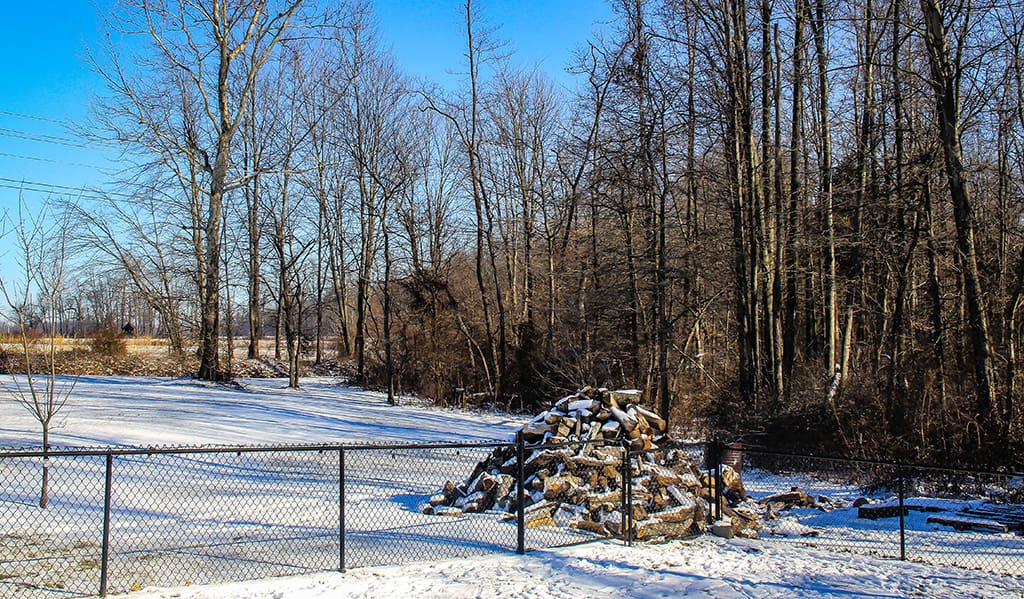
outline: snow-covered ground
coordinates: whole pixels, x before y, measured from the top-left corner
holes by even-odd
[[[484,414],[470,414],[411,406],[388,406],[382,394],[341,386],[333,378],[303,378],[301,390],[288,389],[286,379],[242,379],[238,387],[202,384],[193,380],[150,377],[80,377],[74,384],[72,396],[56,420],[50,443],[70,447],[118,445],[144,446],[327,443],[352,442],[400,442],[505,440],[522,423],[521,419]],[[5,393],[0,393],[0,409],[4,415],[0,425],[0,446],[19,447],[39,445],[38,424]]]
[[[1024,597],[1024,580],[1018,575],[880,559],[863,554],[897,555],[892,522],[856,520],[854,507],[831,511],[801,510],[785,515],[792,533],[813,527],[818,536],[783,541],[701,538],[694,541],[627,547],[609,540],[560,549],[543,548],[584,539],[561,530],[527,530],[528,555],[514,556],[515,526],[492,513],[450,518],[420,515],[417,505],[448,479],[461,480],[489,448],[439,448],[347,451],[344,458],[333,452],[154,455],[119,456],[115,462],[111,573],[113,593],[142,588],[132,599],[206,599],[348,597],[585,597],[794,597]],[[187,379],[82,377],[60,418],[51,442],[59,446],[127,445],[131,446],[434,442],[504,440],[524,421],[518,417],[437,410],[410,404],[389,407],[381,394],[344,387],[330,379],[305,379],[301,390],[287,390],[282,380],[249,379],[234,387],[204,385]],[[0,461],[0,597],[24,596],[8,582],[25,578],[79,592],[94,592],[99,551],[94,534],[101,523],[103,458],[54,459],[51,507],[44,511],[32,506],[38,460]],[[941,564],[968,563],[971,556],[1008,557],[1024,565],[1024,544],[1017,535],[949,531],[926,523],[923,514],[911,513],[913,558]],[[38,445],[37,423],[9,397],[0,393],[0,446],[19,447]],[[751,473],[749,489],[756,497],[786,488],[789,482]],[[336,569],[339,562],[338,520],[345,517],[345,574],[307,572]],[[842,499],[856,490],[835,486],[810,489]],[[255,582],[207,585],[203,582],[268,577]],[[345,466],[345,489],[338,490],[338,470]],[[41,555],[57,550],[57,559],[39,559]],[[345,496],[343,515],[337,507],[339,494]],[[169,583],[189,586],[155,589]]]
[[[865,598],[924,597],[947,598],[1007,598],[1024,596],[1022,580],[945,567],[935,567],[896,561],[883,561],[859,555],[829,553],[812,549],[736,539],[726,541],[710,536],[687,542],[627,547],[608,541],[569,548],[533,551],[524,556],[492,555],[455,560],[353,570],[345,573],[324,573],[281,579],[210,586],[151,590],[128,595],[132,599],[314,599],[407,597],[456,599],[557,598],[670,598],[683,597],[724,599],[741,598],[848,597]]]

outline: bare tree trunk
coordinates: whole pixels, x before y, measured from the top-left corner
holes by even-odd
[[[222,224],[222,242],[225,248],[223,255],[224,291],[225,299],[224,311],[225,315],[224,324],[224,331],[226,343],[225,353],[223,363],[223,369],[225,374],[225,378],[230,379],[232,375],[233,363],[234,341],[234,334],[232,318],[233,312],[230,282],[230,268],[229,251],[226,249],[228,244],[228,230],[226,218]]]
[[[333,219],[329,226],[333,233],[334,244],[332,242],[329,253],[332,288],[339,320],[339,339],[337,343],[337,352],[340,357],[349,357],[352,353],[349,328],[348,324],[349,320],[347,271],[344,262],[344,253],[343,212],[341,205],[336,205]]]
[[[935,93],[938,136],[942,145],[947,182],[953,206],[953,214],[956,231],[956,243],[963,269],[963,279],[968,330],[973,351],[972,355],[976,390],[976,414],[979,425],[983,430],[990,430],[997,421],[995,391],[991,378],[991,353],[987,319],[975,247],[974,233],[975,219],[974,210],[966,182],[962,156],[958,74],[961,65],[955,63],[959,55],[951,55],[948,45],[946,24],[943,19],[943,11],[937,0],[921,0],[925,29],[925,40],[931,67],[931,84]]]
[[[323,295],[325,283],[323,275],[323,251],[325,223],[322,210],[318,210],[318,224],[316,240],[317,251],[316,256],[315,281],[316,292],[315,303],[315,364],[319,366],[322,362],[323,318],[324,306]]]
[[[230,137],[223,132],[218,139],[215,163],[211,177],[211,186],[205,224],[204,237],[206,241],[205,256],[205,277],[201,301],[200,362],[198,378],[210,381],[219,381],[225,378],[220,363],[219,342],[220,320],[219,308],[220,304],[220,284],[221,236],[223,201],[230,149]],[[227,64],[221,68],[222,80],[218,86],[222,118],[221,123],[222,131],[230,130],[230,124],[226,120],[228,90]]]
[[[725,76],[727,89],[726,105],[726,132],[730,211],[732,225],[733,275],[736,288],[735,310],[739,359],[739,392],[746,409],[753,414],[759,413],[763,396],[763,373],[761,357],[761,331],[758,282],[760,250],[758,246],[755,220],[758,207],[754,154],[749,31],[746,0],[739,0],[726,4],[724,15]]]
[[[387,226],[385,222],[382,226],[384,261],[383,306],[383,335],[385,359],[385,370],[387,398],[389,405],[396,405],[395,388],[395,370],[392,353],[392,336],[391,293],[390,289],[391,277],[391,260],[390,237]],[[386,204],[383,212],[387,212]]]
[[[923,207],[925,212],[927,240],[928,274],[927,294],[930,308],[929,315],[930,327],[932,331],[931,345],[935,363],[937,384],[940,404],[943,413],[948,413],[945,380],[946,371],[945,358],[946,349],[945,345],[944,320],[942,313],[942,303],[938,259],[938,242],[934,228],[935,213],[932,200],[931,185],[926,182],[922,191]]]
[[[824,270],[825,320],[825,336],[827,352],[826,375],[832,378],[837,368],[841,370],[843,366],[839,362],[839,345],[836,278],[836,244],[833,211],[832,156],[832,141],[830,119],[830,98],[828,72],[829,62],[824,0],[815,0],[813,16],[810,23],[816,58],[818,93],[818,115],[820,153],[819,162],[820,178],[819,199],[823,214],[823,224],[826,246]],[[810,15],[811,11],[808,3],[806,13]]]
[[[768,0],[761,0],[761,82],[760,86],[761,104],[761,135],[760,142],[761,160],[759,176],[760,180],[760,193],[756,197],[755,226],[757,243],[759,247],[760,277],[764,282],[761,288],[760,297],[761,311],[760,318],[762,362],[767,398],[774,406],[783,392],[781,355],[778,349],[781,341],[778,336],[781,326],[778,322],[779,310],[776,300],[781,293],[778,289],[779,268],[776,262],[777,231],[776,222],[779,216],[775,176],[778,159],[775,144],[772,139],[772,110],[777,111],[775,69],[773,65],[771,25],[772,19],[772,3]]]
[[[247,283],[249,338],[247,353],[249,359],[259,358],[259,343],[262,330],[260,292],[260,246],[259,211],[260,173],[261,165],[257,139],[255,91],[255,86],[249,96],[248,143],[251,149],[252,172],[250,181],[246,182],[244,189],[246,201],[246,221],[248,237],[248,279]]]

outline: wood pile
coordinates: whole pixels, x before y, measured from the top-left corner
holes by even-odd
[[[639,391],[610,391],[588,387],[562,399],[521,428],[525,446],[523,507],[526,527],[561,526],[608,536],[624,537],[629,531],[635,539],[688,537],[705,530],[712,498],[706,476],[682,449],[674,448],[667,436],[666,421],[638,404]],[[466,481],[457,484],[451,481],[421,509],[426,514],[452,515],[499,510],[515,519],[518,505],[516,446],[496,448],[489,457],[479,463]],[[627,507],[623,497],[625,479],[631,481],[632,501]],[[635,452],[627,464],[623,462],[627,447]],[[743,487],[736,475],[732,492]]]

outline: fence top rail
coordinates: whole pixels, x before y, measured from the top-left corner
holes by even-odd
[[[503,440],[472,442],[442,442],[350,443],[300,444],[266,445],[216,445],[194,446],[150,446],[146,447],[124,446],[91,447],[77,448],[53,448],[46,450],[39,448],[0,448],[0,459],[9,458],[69,457],[151,455],[253,453],[314,452],[374,450],[459,449],[492,448],[506,446],[514,446],[514,442]]]
[[[273,445],[208,445],[186,446],[107,446],[72,448],[0,448],[0,458],[93,457],[107,456],[254,453],[266,453],[395,450],[470,449],[515,447],[515,440],[486,440],[470,442],[421,442],[289,444]],[[828,455],[805,454],[771,450],[759,447],[744,446],[729,448],[745,454],[768,456],[792,459],[804,459],[870,466],[880,466],[908,470],[919,470],[937,472],[962,473],[1002,477],[1024,476],[1020,471],[1000,471],[961,467]],[[551,443],[525,443],[530,450],[563,448],[586,445],[621,445],[621,441],[596,439]],[[681,448],[704,445],[700,443],[682,443],[671,445],[663,449]],[[646,453],[643,451],[631,451],[631,453]]]
[[[806,454],[770,450],[757,447],[733,447],[729,449],[747,454],[797,459],[806,459],[837,462],[850,464],[891,467],[906,470],[919,470],[1004,477],[1022,477],[1024,473],[1013,470],[1005,471],[999,471],[966,467],[956,467],[908,462],[903,462],[896,460],[884,460],[861,458],[853,458],[841,456]]]

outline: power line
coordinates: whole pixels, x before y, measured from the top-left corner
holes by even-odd
[[[4,110],[0,110],[0,115],[10,116],[20,118],[33,120],[52,123],[66,126],[70,125],[73,121],[65,120],[60,120],[34,115]]]
[[[0,136],[15,138],[29,141],[54,144],[87,149],[92,149],[90,146],[78,141],[68,138],[61,137],[43,134],[34,134],[30,132],[0,127]]]
[[[75,187],[64,185],[26,180],[22,180],[0,177],[0,183],[3,187],[48,193],[72,193],[102,198],[106,195],[118,196],[128,198],[132,198],[136,195],[119,192],[103,191],[81,187]],[[50,188],[48,189],[38,189],[40,188]]]
[[[16,185],[0,182],[0,189],[12,189],[21,192],[32,192],[53,195],[63,195],[50,189],[38,188],[22,185]],[[76,194],[76,197],[85,199],[102,200],[107,199],[102,196],[88,193]],[[71,194],[62,194],[66,196]]]
[[[3,152],[0,152],[0,156],[18,159],[38,161],[50,163],[89,168],[100,170],[105,168],[97,165],[83,163],[73,162],[47,158]]]

